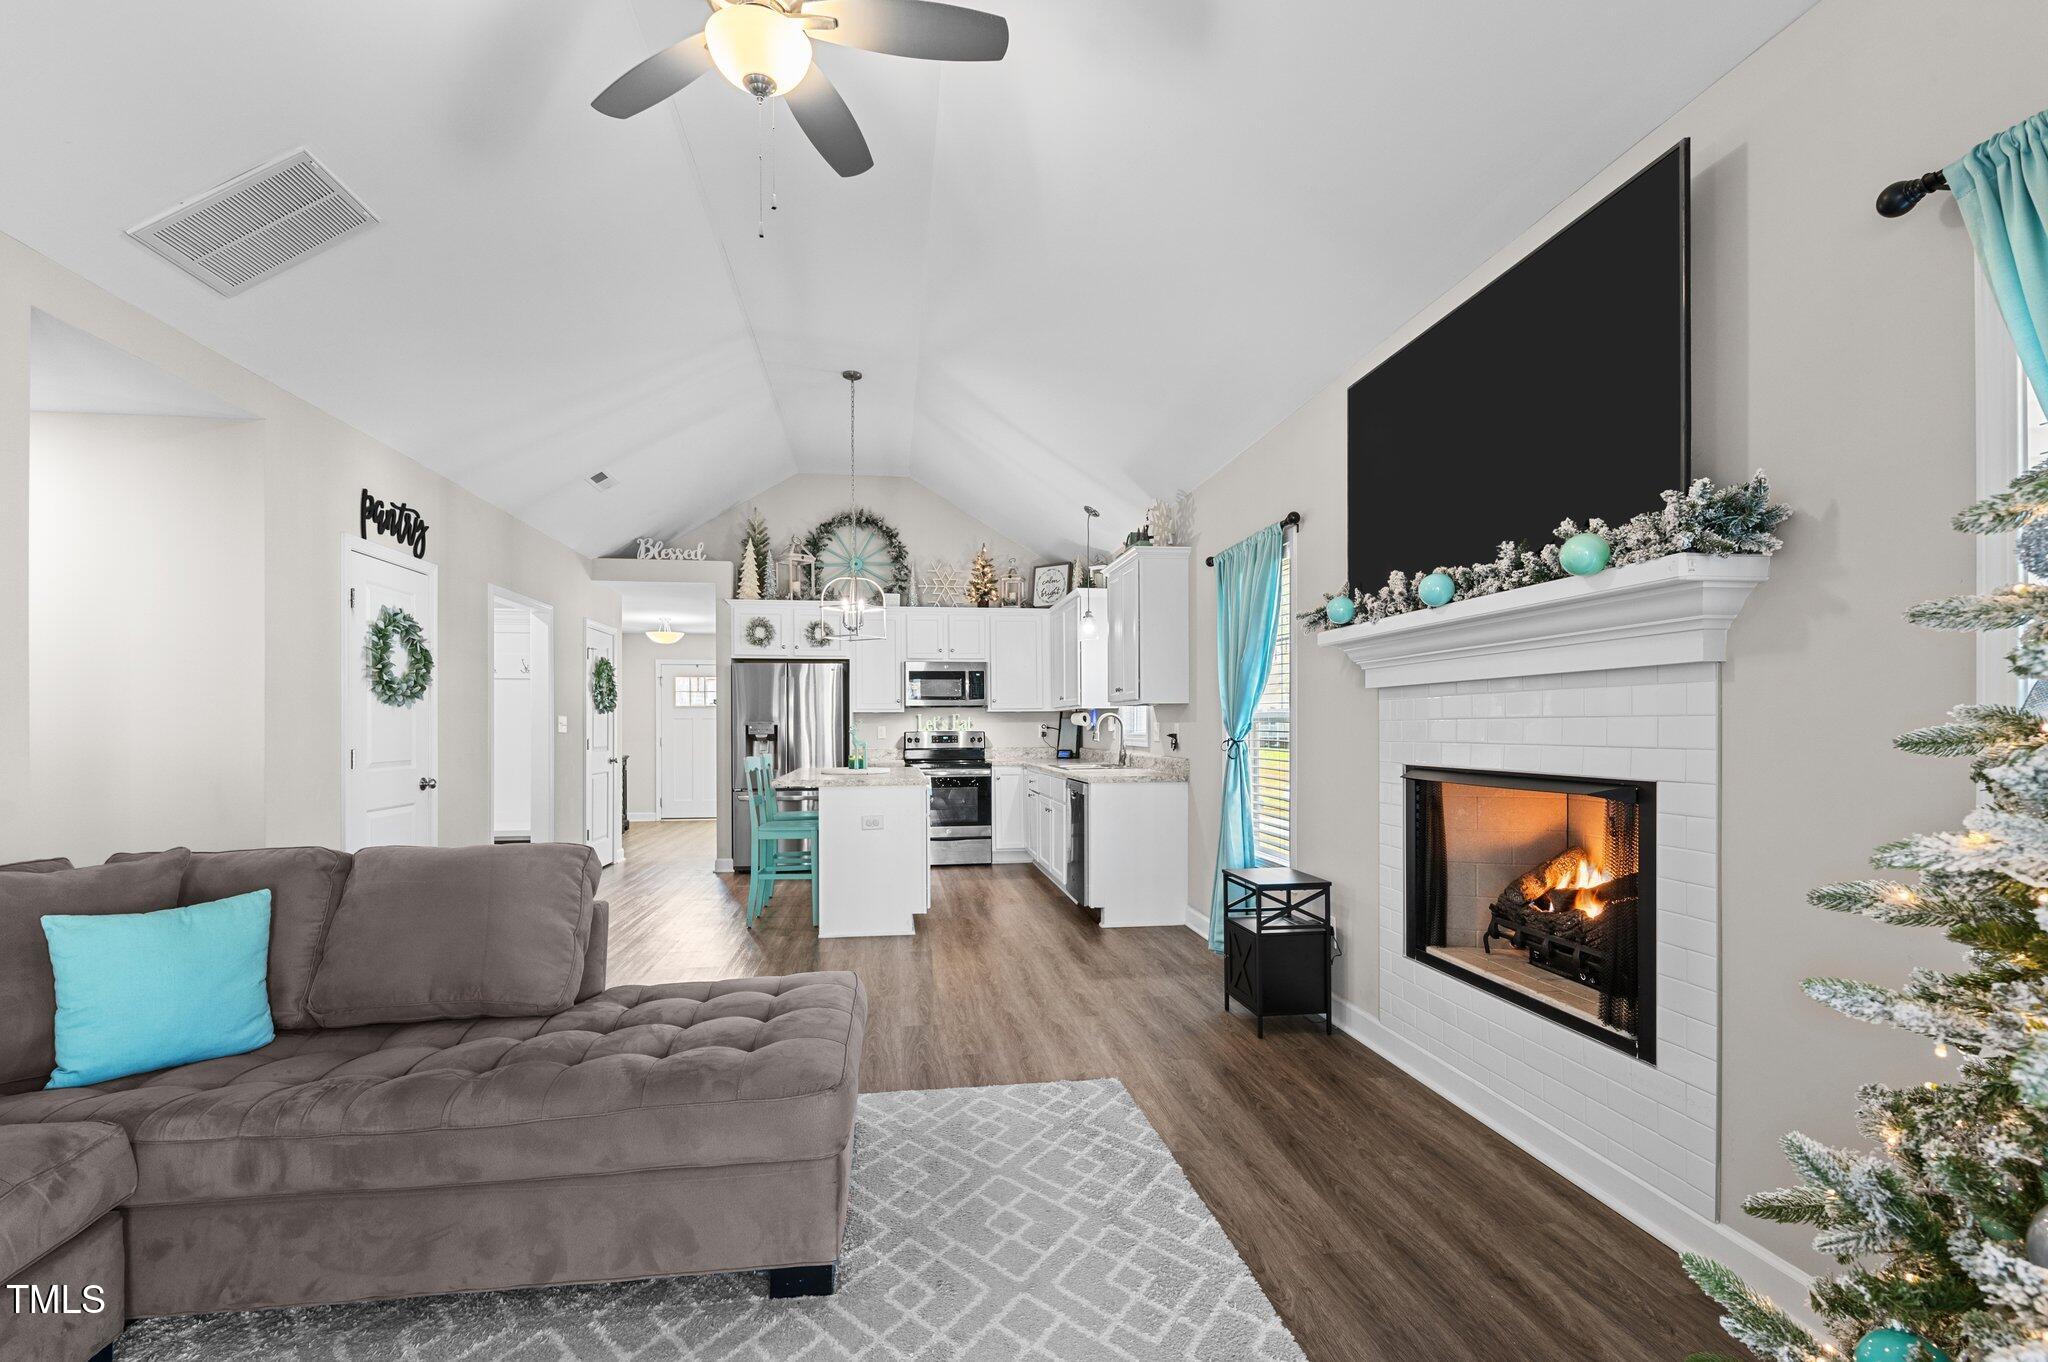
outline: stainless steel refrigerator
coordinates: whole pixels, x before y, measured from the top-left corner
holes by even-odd
[[[729,701],[732,729],[732,787],[730,794],[733,858],[735,869],[750,870],[752,850],[744,758],[765,753],[773,757],[777,776],[801,767],[845,766],[851,719],[848,663],[844,661],[782,661],[737,659],[732,662]]]

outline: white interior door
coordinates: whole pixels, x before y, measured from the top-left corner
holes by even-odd
[[[586,653],[583,679],[586,734],[585,794],[586,840],[605,866],[617,861],[621,817],[618,799],[618,713],[598,714],[591,693],[591,679],[597,660],[609,659],[616,675],[618,659],[618,638],[614,631],[593,621],[586,621]]]
[[[347,540],[344,555],[347,613],[344,653],[344,849],[351,852],[372,845],[433,845],[437,837],[437,695],[442,682],[438,674],[422,699],[404,708],[383,704],[371,694],[365,662],[366,631],[386,606],[405,611],[419,621],[429,650],[438,652],[436,599],[437,575],[434,566],[386,553],[371,545]],[[403,663],[403,651],[398,649],[393,665]]]
[[[557,839],[555,779],[556,701],[553,681],[552,616],[547,610],[534,610],[531,621],[533,694],[532,723],[532,839],[536,842]]]
[[[657,665],[656,706],[658,803],[657,816],[664,819],[704,819],[716,816],[715,775],[718,707],[714,664],[705,662],[662,662]]]

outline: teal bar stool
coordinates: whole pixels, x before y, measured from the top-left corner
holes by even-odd
[[[749,929],[768,905],[777,881],[807,881],[811,887],[813,926],[818,926],[820,897],[818,873],[819,815],[777,808],[772,760],[765,755],[745,758],[752,853],[747,920]],[[800,851],[783,850],[783,843],[793,841],[806,843]]]

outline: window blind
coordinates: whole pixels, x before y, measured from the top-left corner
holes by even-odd
[[[1254,846],[1262,865],[1289,865],[1291,856],[1291,736],[1292,534],[1287,535],[1281,561],[1279,619],[1269,676],[1256,710],[1251,743],[1254,813]]]

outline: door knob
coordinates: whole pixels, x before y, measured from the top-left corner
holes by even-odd
[[[435,778],[427,777],[422,777],[419,782],[419,789],[423,791],[432,790],[438,788],[438,783]]]
[[[617,765],[619,759],[616,757],[608,758],[608,764]]]

